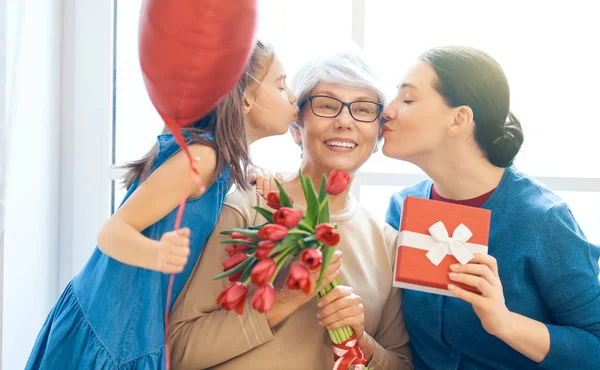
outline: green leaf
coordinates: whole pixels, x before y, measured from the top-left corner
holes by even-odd
[[[298,229],[306,231],[312,234],[316,233],[315,232],[314,228],[309,225],[308,225],[306,221],[302,220],[303,221],[300,221],[298,225],[297,224]]]
[[[233,231],[231,232],[238,232],[243,235],[250,238],[257,240],[259,239],[257,233],[258,235],[258,230],[253,230],[240,228],[236,228],[231,230]]]
[[[298,240],[302,238],[302,236],[292,235],[290,235],[278,243],[273,249],[269,255],[270,256],[274,255],[288,249],[293,246],[297,245],[298,244]]]
[[[266,223],[258,225],[250,226],[247,228],[250,230],[257,230],[257,231],[261,229],[266,225],[270,223],[271,222],[266,222]]]
[[[224,244],[228,245],[233,244],[239,244],[252,245],[255,243],[249,241],[237,239],[228,239],[230,240],[225,240],[220,242],[220,244]]]
[[[279,193],[280,205],[283,207],[293,207],[293,204],[286,191],[283,187],[281,183],[276,179],[275,178],[275,183],[276,183],[279,189]]]
[[[322,176],[322,180],[320,189],[319,198],[319,202],[322,203],[326,198],[327,200],[327,195],[328,195],[326,191],[327,176],[324,174]]]
[[[313,235],[303,238],[303,241],[306,243],[310,243],[316,241],[316,239],[315,235]]]
[[[330,221],[330,217],[329,202],[327,198],[326,198],[320,206],[320,212],[318,220],[317,219],[318,224],[325,223],[329,223]]]
[[[308,191],[307,186],[306,179],[302,173],[300,169],[299,171],[299,176],[303,191],[305,198],[305,200],[309,201],[308,200]]]
[[[252,208],[254,209],[265,218],[268,222],[272,222],[273,220],[272,221],[273,212],[269,211],[268,210],[258,206],[253,206]]]
[[[240,279],[240,282],[244,282],[250,277],[252,269],[258,264],[259,260],[253,257],[251,257],[252,261],[246,268]]]
[[[213,280],[217,280],[228,276],[238,272],[243,271],[250,263],[254,259],[249,257],[244,261],[238,265],[231,269],[223,272],[213,277]]]
[[[308,222],[312,227],[316,226],[319,213],[319,204],[316,192],[315,193],[314,187],[310,178],[307,178],[307,188],[308,196],[306,200],[307,204],[307,208],[306,217]]]
[[[220,235],[230,235],[235,231],[231,230],[227,230],[220,232]]]
[[[321,270],[321,272],[317,283],[317,287],[320,287],[324,278],[327,269],[335,251],[335,249],[336,248],[324,246],[326,247],[322,248],[323,260]]]
[[[312,235],[303,239],[302,238],[303,246],[300,248],[304,249],[311,248],[318,248],[318,246],[319,242],[317,241],[316,240],[314,235]]]
[[[310,232],[298,229],[293,229],[288,231],[288,235],[294,235],[309,236],[313,234]]]

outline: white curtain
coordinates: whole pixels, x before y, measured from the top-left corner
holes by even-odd
[[[60,168],[62,9],[62,0],[0,0],[0,140],[0,245],[2,249],[2,262],[2,369],[19,369],[24,367],[38,332],[56,297],[59,214],[59,184],[58,175]]]
[[[7,72],[6,65],[6,23],[7,21],[5,0],[0,0],[0,37],[0,349],[2,349],[2,336],[3,296],[4,254],[4,229],[5,201],[6,173],[8,134],[8,125],[6,107],[7,100],[6,97],[6,76]],[[0,364],[2,363],[2,351],[0,350]]]

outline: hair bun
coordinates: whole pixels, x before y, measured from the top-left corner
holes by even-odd
[[[502,136],[496,139],[487,149],[488,157],[491,163],[499,167],[509,167],[513,162],[516,155],[519,151],[524,141],[524,137],[520,122],[512,112],[509,112],[507,119],[503,127],[503,132]]]

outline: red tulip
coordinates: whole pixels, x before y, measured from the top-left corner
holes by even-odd
[[[259,247],[256,251],[254,255],[255,258],[260,259],[266,259],[276,245],[276,242],[269,240],[264,240],[257,243]]]
[[[313,248],[309,248],[302,251],[300,255],[300,259],[308,268],[312,270],[316,270],[321,267],[322,263],[322,259],[323,257],[321,251],[317,249]]]
[[[280,202],[279,193],[275,191],[272,191],[267,194],[267,204],[270,208],[278,210],[281,207]]]
[[[299,223],[303,216],[303,212],[297,209],[285,207],[282,207],[273,214],[273,222],[280,225],[284,226],[289,229],[294,228]]]
[[[334,169],[330,174],[327,180],[326,185],[326,192],[331,195],[335,196],[345,191],[350,183],[350,176],[347,172],[338,171]]]
[[[251,280],[254,285],[260,286],[268,283],[273,276],[277,268],[277,265],[274,260],[270,259],[263,259],[258,262],[253,268],[251,272]]]
[[[261,228],[258,232],[258,237],[264,240],[270,240],[275,241],[284,239],[288,233],[288,229],[284,226],[276,224],[267,224]]]
[[[340,240],[340,234],[335,229],[333,225],[326,223],[317,225],[315,229],[317,234],[315,235],[316,239],[325,245],[332,247],[337,245]]]
[[[235,254],[239,252],[245,252],[251,248],[251,246],[246,244],[231,244],[226,247],[226,251],[228,252],[229,256],[233,256]]]
[[[254,242],[254,239],[251,238],[246,236],[239,232],[231,232],[233,233],[229,236],[233,239],[243,240],[246,241],[250,242]]]
[[[275,299],[275,291],[273,285],[269,284],[266,284],[259,287],[254,294],[251,303],[254,309],[260,313],[264,313],[270,309]]]
[[[240,271],[240,272],[232,274],[228,276],[230,282],[235,282],[239,281],[244,272],[245,271]]]
[[[276,191],[272,191],[267,194],[267,206],[271,208],[277,210],[281,207],[279,193]],[[293,199],[288,194],[289,199],[293,204]]]
[[[224,310],[231,310],[235,309],[236,312],[241,315],[243,313],[243,309],[246,298],[248,291],[248,286],[240,282],[232,282],[227,288],[220,293],[217,299],[216,303],[221,305]]]
[[[238,252],[226,260],[222,263],[224,270],[225,271],[229,270],[233,268],[246,260],[249,257],[243,252]]]
[[[304,266],[299,264],[295,264],[290,267],[289,275],[287,281],[287,287],[291,290],[303,290],[305,294],[309,294],[311,292],[311,288],[310,271]]]

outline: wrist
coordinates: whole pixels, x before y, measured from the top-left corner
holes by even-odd
[[[374,339],[369,335],[365,332],[358,341],[358,344],[362,351],[364,355],[367,362],[368,363],[371,361],[375,353],[376,347],[376,343]]]
[[[161,266],[160,265],[160,253],[161,245],[160,241],[149,239],[149,241],[145,247],[145,253],[141,254],[142,261],[142,267],[151,270],[156,271],[160,271]]]
[[[299,299],[303,297],[295,294],[290,294],[290,292],[286,290],[281,290],[276,296],[275,301],[272,306],[270,310],[265,313],[266,317],[268,323],[270,328],[272,329],[278,325],[286,319],[301,306],[304,304]]]
[[[518,325],[516,315],[510,311],[507,310],[506,312],[499,321],[497,325],[494,326],[494,330],[490,334],[495,336],[501,340],[506,342],[510,338],[512,337]]]

